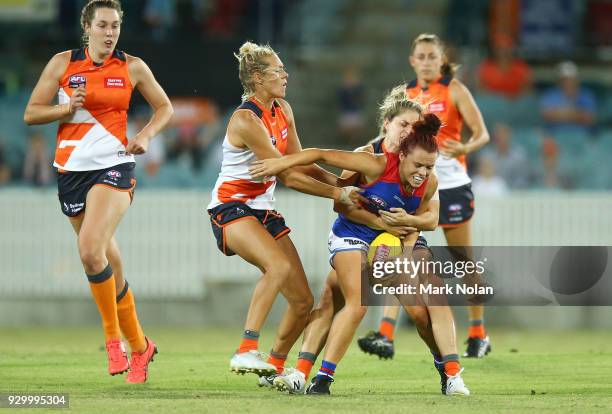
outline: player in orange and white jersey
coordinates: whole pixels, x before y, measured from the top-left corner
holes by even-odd
[[[80,257],[102,320],[111,376],[128,371],[127,383],[141,383],[147,380],[149,363],[157,351],[156,345],[144,335],[137,316],[133,294],[124,277],[121,256],[114,235],[116,228],[130,205],[135,185],[133,154],[141,154],[147,151],[150,139],[166,125],[173,113],[171,103],[143,60],[115,49],[119,37],[123,13],[119,2],[115,0],[91,0],[82,8],[81,25],[84,32],[85,47],[58,53],[49,61],[32,93],[24,114],[26,124],[42,124],[59,121],[54,166],[57,171],[60,206],[77,234]],[[129,141],[126,136],[128,108],[133,88],[137,88],[155,111],[148,124]],[[132,353],[129,361],[122,340],[122,333],[129,343]],[[57,106],[51,103],[55,94],[59,96]]]
[[[443,228],[447,244],[466,248],[466,255],[470,257],[469,248],[472,244],[471,227],[470,221],[474,211],[474,198],[471,188],[471,180],[467,173],[466,155],[478,150],[489,141],[489,135],[481,114],[471,94],[464,84],[454,77],[454,66],[448,62],[442,41],[435,34],[421,34],[413,41],[410,59],[410,63],[416,74],[416,79],[406,85],[406,93],[410,99],[417,99],[427,106],[427,111],[436,114],[442,121],[442,127],[437,137],[440,151],[435,168],[439,183],[440,210],[439,217],[439,226]],[[360,345],[364,351],[382,355],[373,348],[387,349],[385,356],[393,352],[392,343],[395,321],[399,312],[399,307],[385,307],[384,316],[377,331],[361,339]],[[480,304],[469,305],[470,327],[468,337],[468,346],[464,356],[469,357],[483,357],[490,349],[490,343],[484,328],[484,306]],[[472,133],[466,142],[462,142],[461,134],[464,122]],[[368,343],[385,344],[371,348]]]
[[[272,48],[245,41],[236,56],[239,62],[239,76],[244,89],[243,101],[230,119],[223,145],[223,162],[208,208],[212,227],[219,249],[226,255],[238,255],[261,270],[263,274],[254,290],[246,320],[242,340],[230,362],[230,369],[238,373],[254,372],[263,378],[277,372],[282,372],[287,354],[302,332],[313,304],[313,298],[298,254],[289,236],[290,231],[281,214],[274,210],[274,191],[277,178],[252,179],[248,169],[256,160],[276,157],[301,151],[301,145],[297,133],[292,109],[284,99],[288,76],[282,62]],[[350,204],[349,189],[336,187],[337,177],[314,165],[291,169],[277,176],[287,187],[311,194],[334,199]],[[287,299],[288,308],[282,320],[269,359],[265,359],[258,349],[259,332],[279,292]]]
[[[222,144],[223,156],[221,171],[212,193],[212,200],[209,205],[209,209],[216,207],[224,203],[237,202],[243,203],[256,210],[274,210],[274,192],[276,185],[276,176],[263,180],[253,180],[247,167],[258,158],[251,149],[235,147],[226,136]],[[246,110],[259,118],[269,134],[272,146],[277,149],[280,154],[286,154],[289,137],[289,123],[280,103],[274,100],[271,108],[265,108],[255,97],[245,101],[238,107],[237,111]]]

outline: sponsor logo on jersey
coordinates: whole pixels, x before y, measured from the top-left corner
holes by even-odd
[[[86,77],[82,75],[71,75],[68,82],[69,84],[69,88],[71,88],[75,89],[84,86],[86,86]]]
[[[69,210],[69,208],[67,204],[65,203],[67,202],[63,202],[64,210],[64,211],[68,212]]]
[[[403,199],[397,195],[394,195],[394,197],[392,197],[402,205],[405,205],[405,203]]]
[[[386,209],[387,205],[386,201],[381,197],[377,195],[373,194],[370,194],[365,197],[369,200],[368,205],[368,209],[373,210],[371,211],[377,212],[382,209]]]
[[[348,244],[352,246],[357,245],[363,245],[367,247],[369,245],[363,241],[358,239],[348,238],[343,238],[343,242]]]
[[[284,141],[287,137],[288,133],[288,128],[284,128],[281,132],[281,137]]]
[[[272,145],[275,146],[276,146],[277,141],[275,137],[273,136],[270,137]]]
[[[123,176],[122,175],[119,171],[113,170],[112,170],[106,173],[107,176],[113,179],[119,179]]]
[[[455,203],[457,204],[453,204],[449,205],[448,210],[452,212],[456,212],[461,210],[462,208],[461,204]]]
[[[429,112],[444,112],[446,108],[445,106],[445,102],[434,102],[429,104],[428,109]]]
[[[104,82],[105,88],[124,88],[126,87],[125,82],[125,78],[121,77],[106,77]]]

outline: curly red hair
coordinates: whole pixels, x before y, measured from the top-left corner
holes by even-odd
[[[412,131],[409,136],[404,139],[400,144],[399,151],[401,154],[406,155],[412,152],[414,148],[419,147],[430,153],[437,152],[438,150],[438,146],[436,140],[436,136],[438,133],[441,126],[441,121],[435,114],[429,113],[424,115],[423,119],[418,121],[413,124]]]

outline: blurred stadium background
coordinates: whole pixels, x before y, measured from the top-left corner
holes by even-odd
[[[304,147],[355,148],[376,135],[376,108],[388,88],[414,77],[407,62],[412,39],[421,32],[437,33],[446,41],[450,58],[461,65],[458,76],[473,92],[493,139],[489,146],[468,158],[477,198],[473,241],[478,245],[610,245],[612,237],[612,94],[612,71],[612,3],[604,0],[191,0],[123,0],[125,16],[118,48],[145,59],[175,105],[175,120],[154,142],[149,153],[138,160],[138,186],[136,200],[119,229],[118,240],[123,252],[127,277],[135,291],[144,325],[242,325],[257,272],[236,258],[227,259],[216,249],[205,209],[220,163],[220,147],[229,114],[239,103],[241,92],[234,53],[246,38],[273,45],[290,73],[288,97],[296,115],[298,131]],[[73,232],[58,206],[52,162],[56,125],[25,127],[22,118],[27,99],[46,62],[56,52],[80,46],[79,12],[84,0],[2,0],[0,6],[0,92],[0,326],[57,325],[96,325],[100,322],[78,259]],[[287,191],[278,191],[278,208],[286,217],[316,296],[328,270],[326,241],[333,214],[330,202]],[[608,308],[494,308],[485,315],[489,326],[524,328],[612,328]],[[135,93],[131,108],[132,132],[150,115],[141,97]],[[439,231],[428,235],[431,244],[445,244]],[[282,304],[280,299],[270,321],[277,321]],[[459,324],[466,320],[457,309]]]

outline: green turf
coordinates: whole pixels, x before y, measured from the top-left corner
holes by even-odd
[[[106,374],[105,355],[101,346],[99,331],[94,329],[0,329],[0,391],[69,392],[71,412],[137,413],[252,412],[281,413],[326,412],[451,413],[528,412],[532,414],[544,412],[610,412],[612,408],[612,332],[492,332],[493,352],[483,360],[463,360],[465,370],[463,377],[473,393],[470,397],[445,397],[440,394],[437,373],[426,350],[413,331],[403,330],[396,339],[396,358],[390,362],[360,353],[354,345],[338,368],[332,397],[292,396],[257,387],[255,375],[238,376],[229,372],[228,363],[241,329],[149,329],[149,334],[157,341],[160,351],[150,370],[150,381],[143,385],[126,385],[123,376],[112,377]],[[273,335],[267,333],[262,336],[263,350],[269,346]],[[30,410],[20,409],[18,413],[42,413],[41,409]]]

